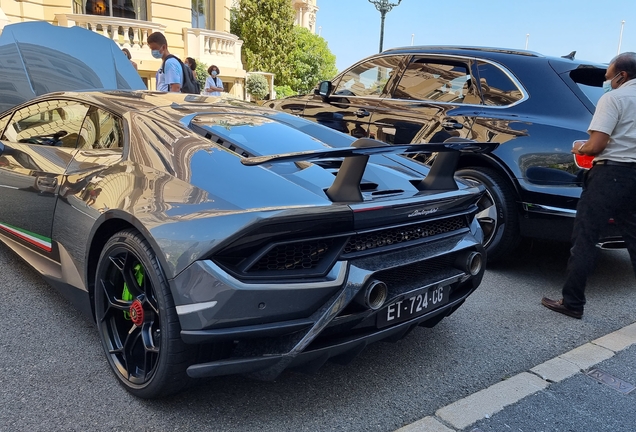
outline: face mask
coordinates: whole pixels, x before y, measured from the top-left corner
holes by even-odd
[[[212,71],[211,74],[212,76],[216,76],[217,74],[217,72],[216,71]]]
[[[620,75],[620,73],[617,73],[612,79],[604,81],[603,84],[603,88],[604,92],[608,92],[612,90],[613,90],[612,85],[611,84],[614,79]]]
[[[158,59],[162,58],[162,54],[161,54],[160,50],[152,50],[151,53],[152,57],[156,59]]]

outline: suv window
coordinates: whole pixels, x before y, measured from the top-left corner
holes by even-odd
[[[481,103],[472,88],[469,70],[467,65],[457,62],[450,62],[432,61],[428,59],[416,59],[409,64],[401,78],[394,93],[394,98],[418,100],[433,100],[443,102]],[[470,100],[465,101],[466,97]]]
[[[493,64],[484,62],[478,62],[479,82],[485,105],[498,106],[505,106],[510,105],[522,99],[524,95],[511,78],[501,69]]]
[[[50,138],[62,131],[66,132],[54,145],[58,146],[75,148],[82,123],[88,110],[88,106],[74,101],[55,100],[37,103],[16,111],[4,133],[2,138],[10,141],[37,144],[53,144]]]
[[[602,87],[602,83],[605,79],[604,75],[605,69],[594,67],[580,67],[569,72],[569,76],[595,107],[605,90]]]
[[[354,67],[345,73],[340,80],[333,94],[335,95],[350,96],[378,97],[384,93],[385,87],[394,72],[397,68],[402,57],[398,56],[387,56],[369,60]]]

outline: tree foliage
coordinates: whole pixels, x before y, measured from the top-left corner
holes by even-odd
[[[294,21],[294,13],[290,0],[241,0],[237,7],[231,13],[231,32],[238,36],[244,41],[243,48],[244,61],[246,70],[271,72],[276,75],[276,79],[281,85],[289,82],[291,75],[291,70],[289,64],[289,56],[294,47],[293,35]]]
[[[257,73],[248,75],[246,82],[246,89],[248,93],[258,100],[263,99],[269,92],[269,87],[268,83],[266,79],[263,75]]]
[[[290,86],[286,85],[284,86],[274,86],[274,89],[276,94],[276,98],[283,98],[289,96],[297,95],[297,92],[293,90]]]
[[[208,65],[205,64],[197,60],[196,66],[196,70],[195,70],[200,87],[202,90],[205,88],[205,84],[208,73],[207,74]]]
[[[291,53],[289,61],[291,68],[291,78],[288,84],[298,92],[304,94],[308,93],[315,87],[318,82],[331,79],[337,74],[336,61],[336,57],[329,49],[326,41],[321,37],[310,32],[307,28],[295,27],[294,32],[295,47]],[[279,80],[278,84],[283,84]]]

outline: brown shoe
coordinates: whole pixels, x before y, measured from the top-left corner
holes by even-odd
[[[583,315],[583,310],[574,310],[567,307],[563,304],[563,299],[557,300],[552,300],[548,298],[544,297],[541,301],[542,305],[554,311],[577,319],[581,319]]]

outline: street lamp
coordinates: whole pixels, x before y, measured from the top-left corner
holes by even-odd
[[[381,28],[380,35],[379,52],[381,52],[383,47],[384,23],[386,14],[391,11],[393,7],[398,6],[402,0],[398,0],[397,3],[391,3],[387,0],[367,0],[372,3],[381,14]]]
[[[618,46],[617,55],[621,54],[620,53],[622,41],[624,24],[625,24],[625,20],[622,20],[621,23],[621,27]]]

